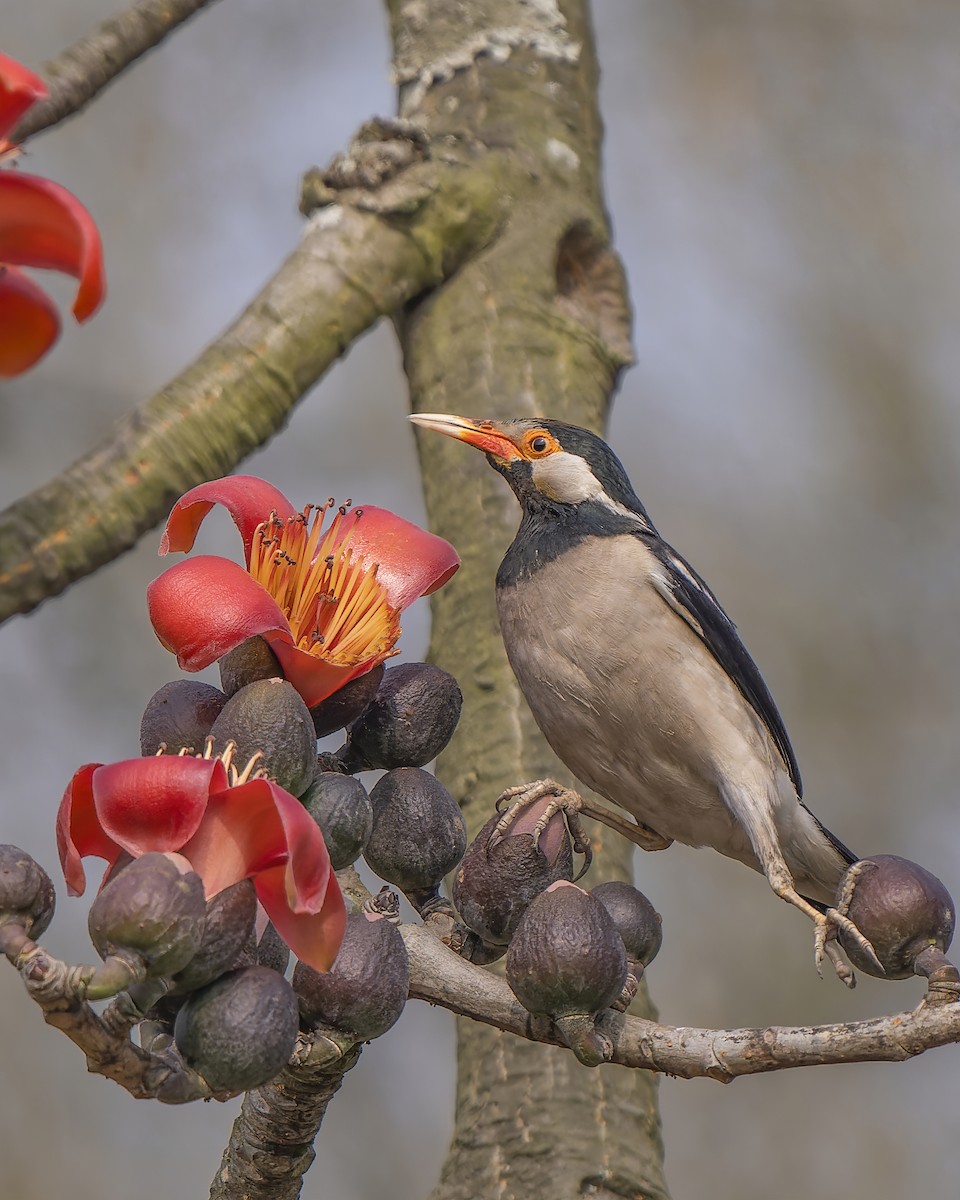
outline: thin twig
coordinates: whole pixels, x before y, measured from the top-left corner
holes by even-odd
[[[92,32],[65,49],[58,57],[44,64],[43,74],[50,90],[49,96],[28,111],[13,132],[11,141],[21,142],[77,113],[138,59],[165,39],[171,32],[214,0],[140,0],[100,25]]]
[[[728,1083],[738,1076],[804,1066],[871,1061],[902,1061],[935,1047],[960,1041],[960,1002],[922,1005],[916,1010],[858,1022],[808,1027],[778,1027],[719,1030],[667,1026],[610,1011],[601,1018],[601,1027],[614,1043],[613,1062],[685,1078],[706,1077]],[[410,956],[411,996],[445,1007],[456,1013],[531,1040],[551,1044],[563,1044],[550,1018],[533,1016],[520,1005],[502,979],[459,958],[423,927],[405,924],[401,929]]]

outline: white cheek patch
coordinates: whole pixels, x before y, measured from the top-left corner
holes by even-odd
[[[532,463],[532,476],[534,484],[545,496],[560,503],[577,504],[587,501],[594,501],[603,505],[612,511],[636,520],[636,514],[607,495],[584,458],[564,451],[560,451]]]

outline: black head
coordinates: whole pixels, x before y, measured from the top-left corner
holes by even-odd
[[[576,508],[586,505],[625,515],[639,516],[649,527],[649,519],[619,459],[602,439],[584,428],[548,418],[526,418],[476,421],[443,414],[417,414],[410,418],[416,423],[466,442],[485,453],[491,465],[506,478],[526,512]]]

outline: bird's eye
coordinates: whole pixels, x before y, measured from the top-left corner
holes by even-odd
[[[552,447],[552,439],[544,433],[538,433],[530,436],[527,442],[527,447],[530,452],[537,455],[541,455],[547,453]]]

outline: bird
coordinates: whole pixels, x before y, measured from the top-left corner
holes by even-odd
[[[851,921],[834,907],[838,884],[857,856],[804,805],[798,764],[779,711],[760,672],[713,591],[688,562],[660,536],[612,448],[592,431],[547,417],[474,420],[450,414],[415,413],[413,423],[478,448],[510,486],[521,506],[520,526],[496,574],[496,602],[506,655],[523,695],[548,743],[576,779],[630,815],[631,821],[584,800],[581,810],[617,828],[645,849],[663,849],[674,841],[694,847],[707,846],[764,874],[774,893],[814,921],[817,968],[825,954],[848,987],[856,982],[835,941],[842,930],[874,961],[873,948]]]

